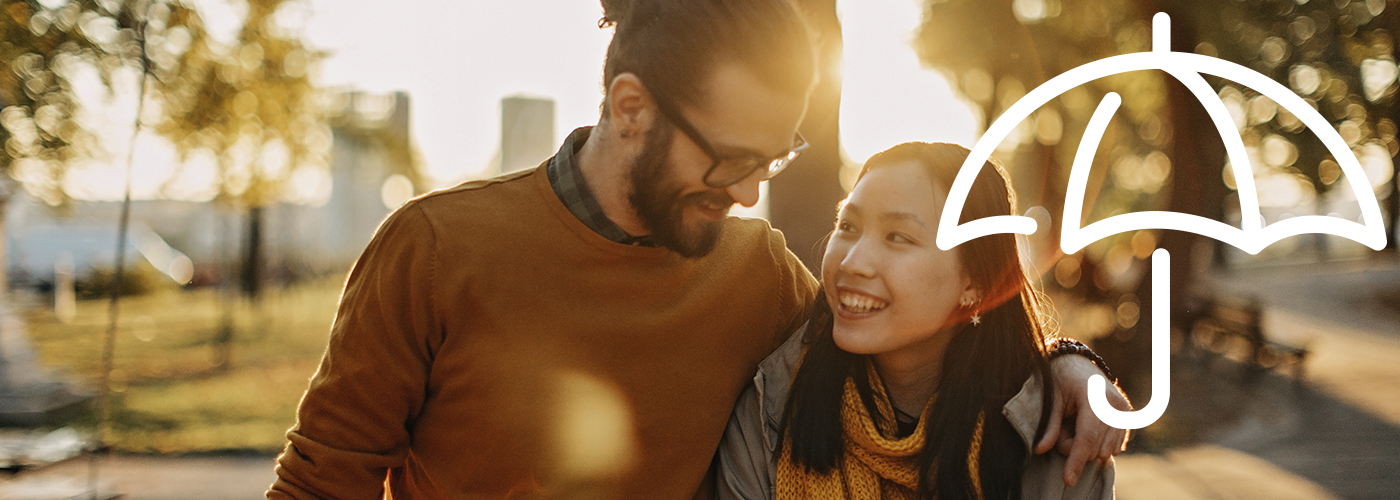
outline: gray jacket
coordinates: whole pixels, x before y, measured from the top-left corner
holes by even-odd
[[[740,396],[718,450],[719,469],[717,474],[719,499],[765,500],[774,498],[776,467],[773,457],[779,442],[778,431],[790,384],[803,350],[805,326],[760,364],[752,383]],[[1030,456],[1022,478],[1022,498],[1026,500],[1039,499],[1087,499],[1110,500],[1114,498],[1114,469],[1112,461],[1102,468],[1097,460],[1089,462],[1075,487],[1067,487],[1062,479],[1066,457],[1053,450],[1048,453]],[[1003,414],[1017,431],[1029,451],[1033,447],[1036,428],[1042,413],[1041,378],[1034,376],[1026,382],[1021,391],[1004,405]]]

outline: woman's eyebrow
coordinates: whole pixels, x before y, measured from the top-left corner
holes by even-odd
[[[922,227],[926,227],[921,217],[914,213],[901,211],[894,211],[890,212],[881,213],[880,218],[885,220],[904,221],[912,222]]]

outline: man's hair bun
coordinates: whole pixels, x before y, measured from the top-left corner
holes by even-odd
[[[701,99],[700,84],[720,62],[742,64],[769,88],[794,96],[805,96],[811,87],[815,72],[815,59],[811,39],[801,15],[788,0],[599,0],[604,14],[598,23],[600,28],[614,28],[604,65],[603,81],[606,89],[619,74],[630,73],[644,81],[647,92],[684,104],[697,104]]]
[[[605,28],[615,26],[624,21],[629,17],[634,7],[635,0],[601,0],[601,4],[603,9],[603,15],[598,24],[600,28]]]

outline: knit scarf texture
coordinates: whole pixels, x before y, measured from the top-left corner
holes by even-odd
[[[918,500],[917,489],[921,472],[918,465],[919,455],[923,449],[929,418],[936,396],[925,407],[912,434],[899,439],[894,408],[873,364],[867,361],[867,367],[879,420],[873,419],[858,393],[855,381],[850,376],[845,380],[841,412],[843,432],[844,454],[837,466],[827,473],[819,473],[795,462],[791,454],[791,442],[785,438],[781,456],[777,464],[775,491],[777,500],[811,499],[816,500]],[[985,412],[978,417],[967,459],[969,474],[977,499],[982,498],[979,476],[979,460]]]

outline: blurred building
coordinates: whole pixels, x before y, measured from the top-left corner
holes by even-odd
[[[552,99],[521,96],[512,96],[501,99],[501,124],[500,173],[507,173],[535,167],[555,153],[558,146],[554,136],[555,104]]]
[[[389,212],[417,193],[417,182],[411,149],[409,96],[405,91],[382,95],[352,91],[342,94],[336,109],[330,110],[330,121],[333,137],[330,168],[332,189],[325,205],[312,209],[299,209],[307,213],[283,215],[284,223],[298,224],[295,232],[283,235],[291,239],[282,243],[306,253],[302,257],[310,260],[331,262],[336,267],[346,267],[359,256],[379,225]],[[269,232],[269,237],[277,237],[277,233]]]
[[[7,201],[5,213],[6,258],[10,284],[17,286],[53,284],[56,264],[70,265],[79,277],[95,268],[112,268],[115,259],[120,202],[76,201],[61,209],[54,209],[22,192]],[[133,201],[125,258],[129,267],[144,259],[155,269],[177,281],[188,281],[193,278],[193,260],[209,264],[227,241],[219,230],[234,223],[230,216],[220,213],[207,203],[164,200]]]
[[[409,124],[409,97],[406,93],[374,94],[352,91],[337,94],[327,114],[332,136],[327,190],[317,199],[300,204],[284,203],[264,208],[262,216],[263,275],[275,279],[346,272],[367,245],[378,226],[390,211],[415,195],[419,184],[413,162]],[[94,268],[110,268],[114,262],[120,202],[75,200],[62,209],[52,208],[21,193],[11,198],[4,215],[7,268],[16,286],[53,284],[55,264],[62,258],[71,260],[78,279]],[[207,284],[240,260],[248,226],[245,212],[218,203],[163,200],[132,201],[132,221],[126,253],[128,265],[146,258],[156,270],[168,274],[190,262],[191,271],[173,273],[172,280],[186,276]]]

